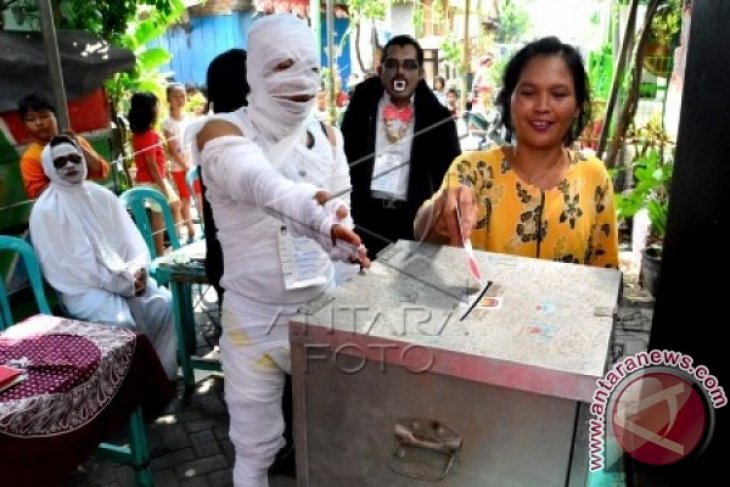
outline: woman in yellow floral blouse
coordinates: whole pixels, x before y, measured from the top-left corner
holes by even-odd
[[[503,87],[497,99],[509,137],[515,137],[515,145],[462,154],[453,162],[439,190],[418,212],[415,223],[416,237],[430,241],[462,246],[462,238],[470,238],[475,248],[496,252],[604,267],[618,267],[617,224],[610,178],[601,160],[569,149],[590,118],[590,103],[588,82],[580,56],[575,49],[552,36],[529,44],[516,53],[505,68]]]

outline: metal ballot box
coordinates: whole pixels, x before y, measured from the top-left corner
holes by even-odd
[[[621,283],[620,271],[483,252],[475,252],[484,277],[491,282],[479,303],[467,314],[469,302],[481,287],[469,277],[464,249],[400,241],[381,254],[371,269],[350,280],[331,295],[312,302],[290,323],[298,486],[456,486],[460,487],[584,485],[588,476],[587,431],[577,433],[597,383],[606,370],[614,316]]]

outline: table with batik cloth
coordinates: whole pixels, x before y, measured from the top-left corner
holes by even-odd
[[[123,430],[133,409],[141,404],[156,409],[169,400],[174,392],[173,385],[167,378],[152,345],[146,337],[128,330],[46,315],[36,315],[5,330],[0,336],[0,363],[24,368],[27,375],[25,380],[0,393],[0,485],[57,485],[72,474],[78,465],[92,453],[99,443]]]

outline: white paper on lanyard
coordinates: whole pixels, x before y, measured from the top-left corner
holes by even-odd
[[[405,163],[402,150],[387,150],[376,154],[371,182],[371,191],[379,193],[382,195],[395,199],[402,199],[403,195],[400,189],[402,174],[405,168]]]
[[[326,256],[319,245],[314,241],[305,237],[292,237],[286,226],[281,225],[278,237],[280,260],[286,290],[294,290],[314,286],[327,284],[327,278],[325,274],[328,262]]]

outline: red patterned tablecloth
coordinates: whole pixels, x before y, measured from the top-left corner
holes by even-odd
[[[144,401],[152,406],[162,404],[170,398],[174,390],[167,378],[148,339],[132,331],[46,315],[37,315],[0,333],[0,363],[25,369],[27,379],[0,393],[0,485],[55,485],[67,478],[81,461],[90,455],[98,444],[122,428],[130,412]]]

